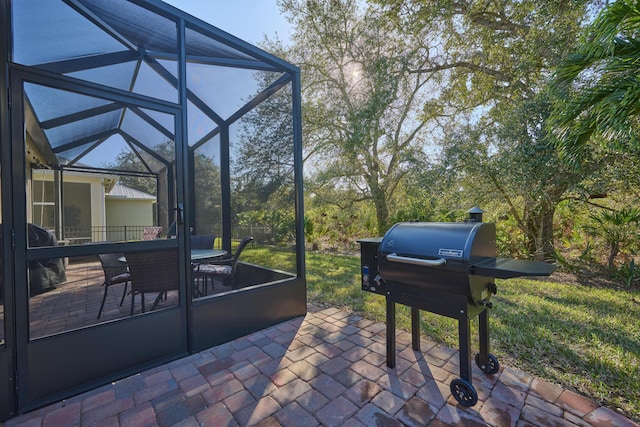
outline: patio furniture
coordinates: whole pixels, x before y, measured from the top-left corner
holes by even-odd
[[[215,239],[215,235],[191,235],[190,238],[191,249],[213,249]]]
[[[220,249],[191,249],[190,260],[196,262],[209,262],[218,260],[222,257],[227,256],[227,251]]]
[[[175,219],[169,226],[167,230],[166,235],[165,237],[168,239],[172,238],[176,238],[177,229],[177,225]]]
[[[131,276],[131,293],[132,297],[131,310],[131,315],[133,315],[136,295],[141,295],[142,313],[145,313],[145,299],[144,295],[147,293],[156,293],[158,294],[152,306],[151,310],[155,309],[163,296],[169,291],[179,289],[179,271],[178,254],[177,249],[171,249],[167,250],[163,250],[144,252],[131,252],[126,254],[126,258]]]
[[[62,258],[47,258],[45,259],[38,259],[29,261],[29,284],[30,296],[33,296],[50,291],[56,288],[56,285],[66,281],[66,277],[64,261]],[[28,244],[30,248],[37,247],[44,247],[59,246],[58,242],[54,233],[34,224],[28,223]]]
[[[121,253],[107,253],[105,254],[98,254],[103,271],[105,279],[102,285],[104,288],[104,293],[97,317],[99,320],[103,310],[107,296],[108,288],[114,285],[124,284],[123,292],[120,303],[121,307],[127,292],[128,284],[131,280],[131,277],[127,265],[120,260],[124,255]]]
[[[155,240],[155,239],[159,238],[160,234],[161,233],[163,228],[160,226],[149,226],[143,228],[143,232],[141,238],[141,240],[145,241],[146,240]]]
[[[232,257],[223,259],[214,263],[203,263],[198,266],[196,274],[212,280],[212,289],[213,287],[213,279],[221,279],[225,282],[230,282],[233,289],[236,289],[235,276],[237,270],[237,266],[241,253],[248,244],[254,240],[253,237],[244,237]]]
[[[191,265],[193,273],[194,287],[197,295],[207,295],[207,288],[209,279],[207,275],[201,274],[199,272],[199,266],[204,262],[200,261],[195,261],[192,259]],[[190,235],[190,242],[191,250],[209,250],[213,249],[215,239],[215,235]],[[201,291],[197,289],[197,282],[202,282],[202,289]],[[213,291],[213,279],[211,279],[211,287]]]

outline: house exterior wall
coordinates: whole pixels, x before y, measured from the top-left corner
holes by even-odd
[[[89,185],[90,190],[90,194],[88,203],[80,203],[83,207],[90,210],[90,228],[99,227],[103,227],[106,225],[105,202],[105,185],[103,176],[84,174],[72,172],[64,172],[62,175],[64,193],[64,185],[69,184],[84,184]],[[33,221],[33,201],[32,187],[33,181],[54,181],[53,171],[40,169],[34,170],[31,174],[31,168],[27,165],[28,180],[27,189],[27,218],[29,222]],[[75,198],[84,198],[84,195],[64,194],[65,203],[73,203]],[[65,227],[78,227],[82,224],[73,224],[66,220]],[[90,237],[90,230],[87,230],[88,235],[84,237]],[[66,188],[73,188],[73,185]]]
[[[85,243],[89,241],[113,241],[130,240],[138,235],[130,235],[123,231],[124,227],[137,227],[139,235],[141,227],[154,225],[154,209],[155,197],[139,198],[135,195],[123,197],[106,194],[106,189],[112,177],[107,176],[66,171],[62,173],[64,202],[67,213],[64,222],[66,240],[70,239],[75,243]],[[29,180],[27,187],[28,213],[28,221],[32,223],[34,219],[33,206],[33,181],[54,182],[54,171],[43,169],[33,170],[32,176],[30,167],[28,176],[34,178]],[[79,218],[73,215],[79,213]]]
[[[102,178],[90,180],[91,190],[91,222],[93,227],[98,226],[103,226],[106,224],[105,207],[105,190]]]
[[[115,199],[107,198],[105,203],[106,219],[106,227],[119,226],[153,226],[153,200],[142,200],[120,199]]]
[[[63,172],[63,183],[82,183],[90,185],[91,203],[91,227],[106,225],[104,210],[104,197],[105,193],[103,179],[102,177],[76,173],[72,172]]]
[[[79,223],[72,223],[72,218],[65,218],[64,228],[71,231],[73,238],[80,238],[91,239],[92,235],[92,229],[106,226],[105,205],[105,184],[103,176],[70,172],[62,172],[64,198],[65,207],[69,207],[75,205],[83,210],[83,220]],[[40,169],[31,171],[30,165],[27,165],[28,169],[27,200],[27,218],[28,222],[32,222],[34,218],[33,211],[33,200],[32,187],[33,181],[47,181],[52,182],[54,179],[54,174],[52,170],[44,170]],[[84,191],[79,194],[74,194],[73,189],[83,189],[72,184],[83,184],[89,186],[89,196],[87,201]],[[87,224],[87,216],[89,219],[90,224]]]

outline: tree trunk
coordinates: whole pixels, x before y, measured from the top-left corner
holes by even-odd
[[[619,253],[619,242],[615,241],[616,242],[611,242],[610,249],[610,251],[608,259],[608,268],[611,269],[614,267],[615,259],[616,258],[618,253]]]
[[[538,249],[538,240],[540,219],[537,214],[538,210],[536,206],[525,206],[524,221],[524,235],[525,241],[524,243],[527,253],[535,257]]]
[[[537,261],[546,261],[555,258],[555,251],[553,243],[553,220],[555,212],[555,206],[542,204],[534,206],[529,209],[526,215],[525,224],[526,229],[524,230],[526,239],[525,244],[527,250]]]
[[[372,192],[372,197],[376,213],[377,225],[379,235],[383,235],[386,231],[389,225],[389,215],[387,201],[386,196],[383,191]]]
[[[528,210],[525,221],[525,246],[529,254],[533,256],[537,261],[547,261],[555,258],[555,250],[553,244],[553,218],[555,214],[555,206],[550,206],[540,205]]]
[[[547,206],[542,209],[541,228],[541,241],[542,247],[537,250],[535,254],[541,254],[540,258],[536,257],[539,261],[546,261],[555,259],[555,251],[553,241],[554,232],[553,227],[553,222],[555,211],[555,207],[551,206]]]

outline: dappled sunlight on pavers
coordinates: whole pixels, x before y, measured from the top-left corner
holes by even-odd
[[[573,392],[509,367],[503,367],[496,375],[487,376],[474,366],[472,374],[479,397],[478,403],[472,408],[461,407],[450,394],[449,382],[459,374],[458,351],[423,339],[421,352],[412,350],[410,333],[397,331],[397,368],[386,367],[385,326],[358,317],[340,309],[309,307],[309,313],[304,318],[297,318],[91,391],[10,420],[1,427],[64,425],[136,425],[271,426],[452,426],[528,426],[532,425],[593,426],[639,426],[614,411]]]

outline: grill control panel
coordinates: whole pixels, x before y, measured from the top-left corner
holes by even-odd
[[[370,238],[358,240],[361,246],[361,276],[362,290],[382,295],[386,295],[386,288],[383,280],[379,273],[378,266],[378,249],[382,238]]]

